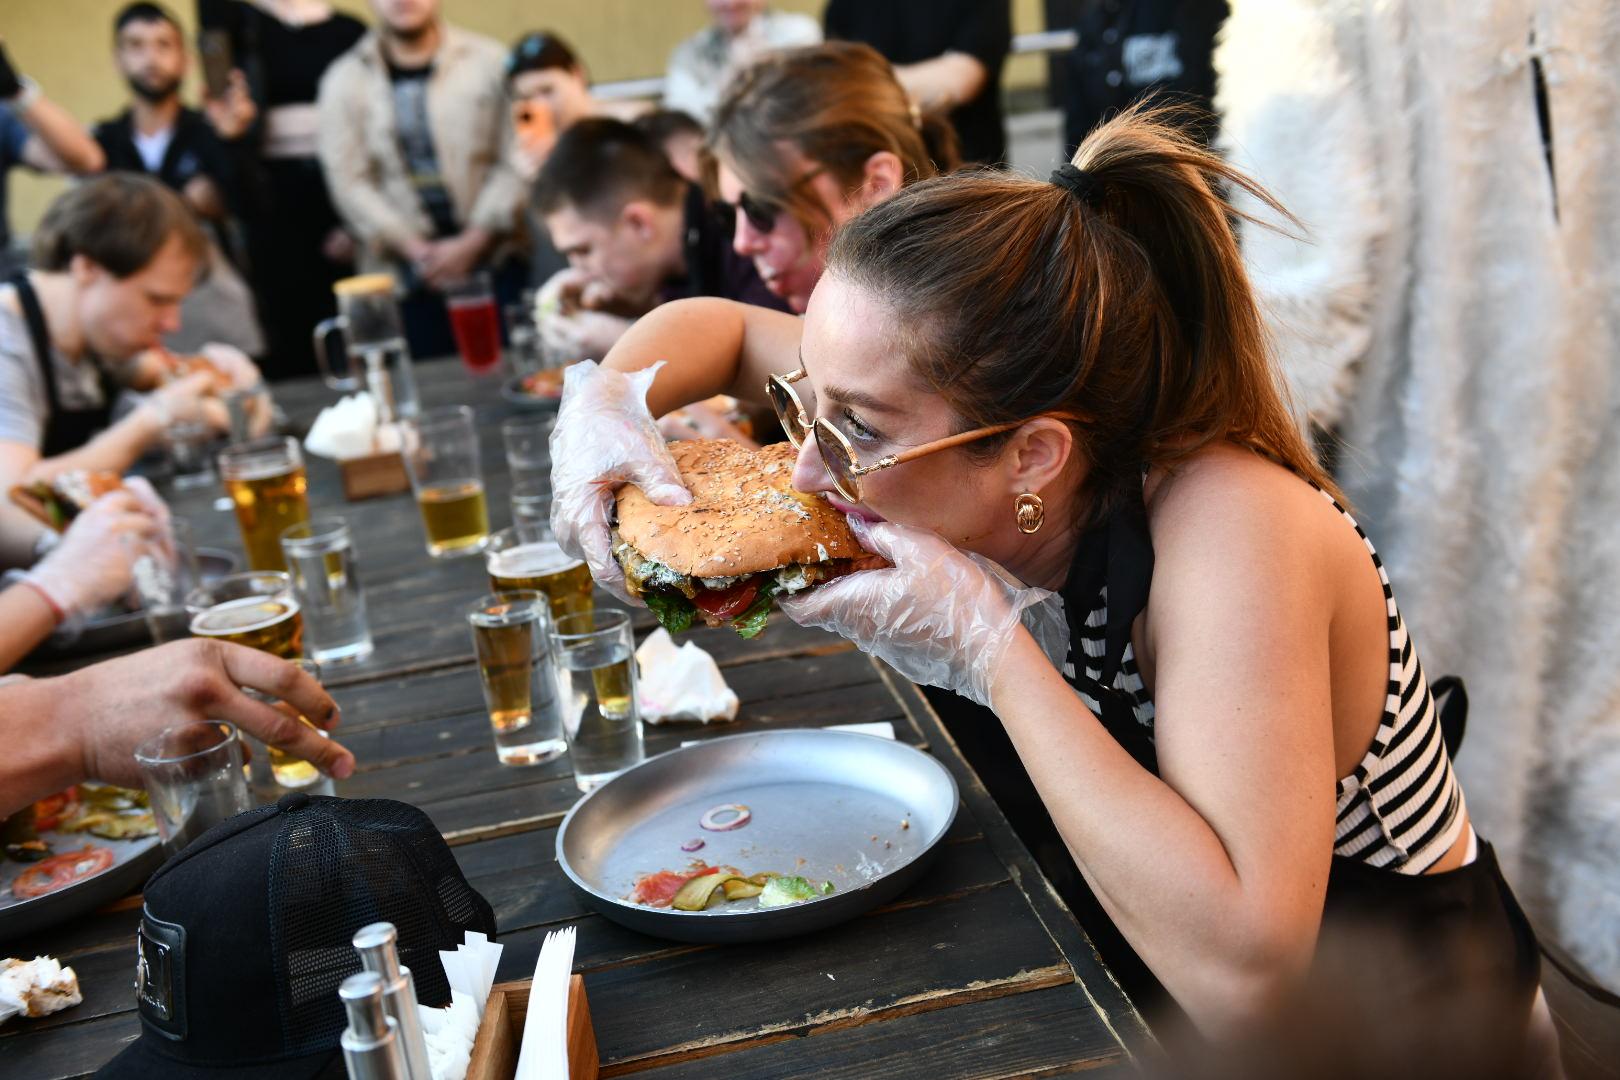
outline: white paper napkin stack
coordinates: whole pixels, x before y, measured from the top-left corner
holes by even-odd
[[[737,696],[727,685],[714,659],[690,640],[677,649],[666,629],[659,628],[646,638],[635,654],[639,668],[638,699],[643,719],[651,724],[674,720],[710,722],[735,720],[740,705]]]
[[[542,945],[532,981],[521,1048],[513,1080],[569,1080],[569,1070],[567,1053],[569,993],[577,929],[568,927],[548,934]]]
[[[439,953],[452,993],[452,1004],[447,1008],[418,1007],[434,1080],[464,1080],[503,946],[492,942],[481,932],[468,931],[455,951]]]
[[[398,432],[390,425],[380,425],[376,402],[369,393],[361,392],[341,398],[336,404],[323,409],[316,419],[304,441],[305,448],[312,454],[333,459],[348,459],[399,448]]]

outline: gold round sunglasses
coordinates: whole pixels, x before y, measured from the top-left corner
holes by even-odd
[[[938,452],[1005,432],[1021,426],[1027,419],[993,425],[931,441],[879,459],[868,465],[860,464],[848,439],[824,417],[810,418],[792,384],[806,377],[803,367],[786,375],[771,375],[766,386],[766,393],[790,442],[796,449],[801,447],[807,434],[813,433],[825,469],[839,494],[852,503],[861,502],[860,477]],[[1028,419],[1044,417],[1073,420],[1079,418],[1069,413],[1047,412]]]

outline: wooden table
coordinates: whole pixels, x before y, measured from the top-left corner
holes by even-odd
[[[662,941],[626,930],[589,911],[554,862],[556,827],[577,796],[566,759],[525,770],[496,763],[462,612],[487,586],[481,559],[429,560],[414,503],[408,494],[345,505],[333,465],[314,459],[309,466],[313,512],[343,513],[352,522],[377,648],[369,661],[331,671],[328,681],[344,710],[340,737],[356,753],[361,768],[337,793],[405,800],[424,808],[450,841],[470,882],[493,904],[505,949],[499,979],[527,978],[545,932],[568,923],[579,927],[576,970],[584,972],[605,1075],[651,1072],[660,1078],[823,1076],[1002,1077],[1130,1068],[1132,1052],[1149,1044],[1140,1018],[915,688],[836,637],[802,629],[777,614],[763,638],[748,643],[729,631],[696,630],[693,637],[717,658],[743,705],[735,725],[668,725],[646,729],[649,756],[692,738],[784,727],[890,720],[900,739],[936,755],[959,782],[963,806],[935,864],[923,879],[885,908],[816,935],[750,946],[706,947]],[[94,1070],[139,1032],[131,990],[138,897],[2,949],[5,955],[55,954],[78,971],[85,1003],[44,1021],[10,1021],[0,1032],[0,1074],[8,1078],[78,1076]],[[472,381],[452,361],[418,366],[424,403],[471,402],[479,413],[493,524],[506,524],[508,483],[497,426],[509,413],[490,381]],[[176,496],[173,507],[192,522],[199,542],[240,550],[232,515],[214,509],[209,491]],[[306,424],[331,395],[313,382],[280,387],[276,396],[296,422]]]

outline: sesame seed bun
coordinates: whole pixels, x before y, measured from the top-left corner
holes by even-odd
[[[790,482],[796,453],[787,442],[752,450],[730,440],[687,440],[669,444],[684,483],[694,496],[692,504],[676,507],[657,507],[633,484],[620,487],[617,498],[619,535],[643,555],[691,577],[733,577],[798,564],[810,564],[865,556],[843,516],[819,495],[795,491]]]

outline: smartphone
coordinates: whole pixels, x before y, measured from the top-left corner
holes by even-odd
[[[229,34],[223,29],[210,28],[202,30],[199,35],[199,50],[202,62],[205,96],[216,99],[224,97],[229,85],[229,78],[233,65]]]

